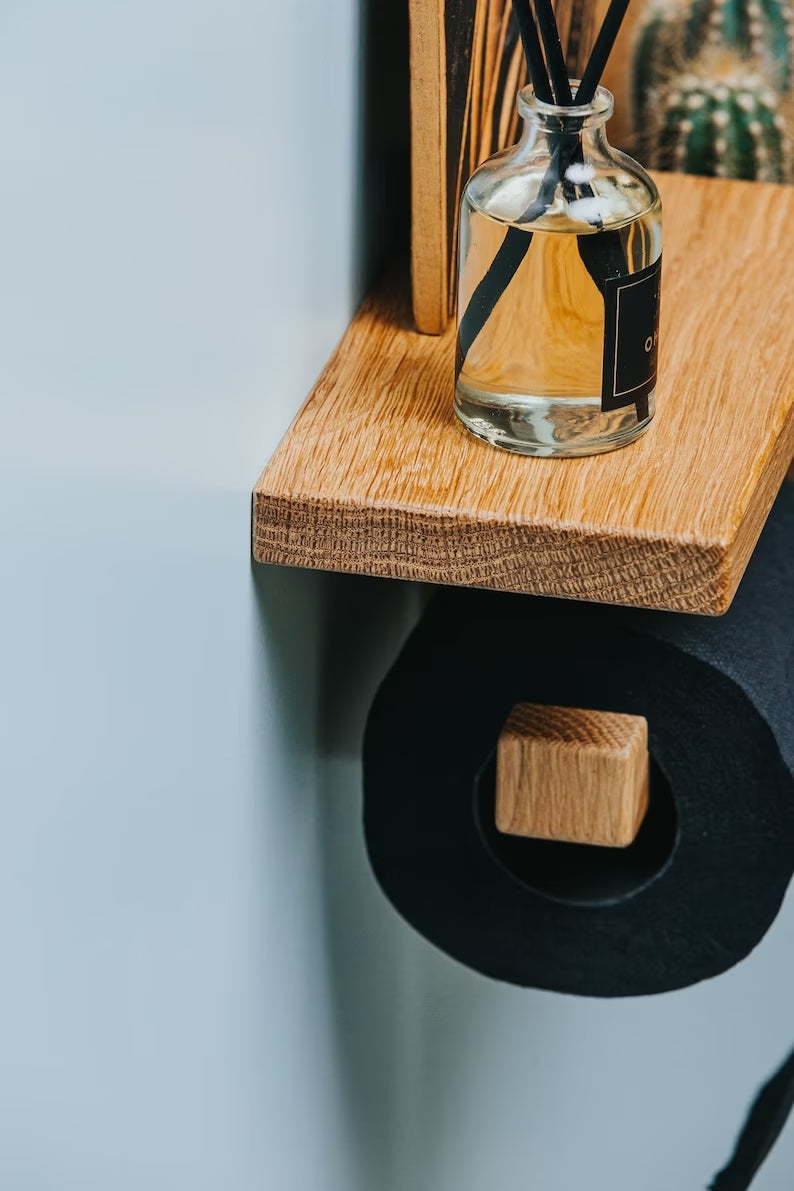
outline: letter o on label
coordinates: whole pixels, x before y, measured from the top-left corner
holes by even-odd
[[[645,341],[645,345],[644,345],[646,353],[650,351],[653,345],[653,340],[652,336],[648,336]]]

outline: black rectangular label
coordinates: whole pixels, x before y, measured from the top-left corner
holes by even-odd
[[[661,267],[661,255],[654,264],[636,273],[620,278],[607,280],[604,284],[605,322],[602,386],[602,410],[607,411],[645,402],[656,385]]]

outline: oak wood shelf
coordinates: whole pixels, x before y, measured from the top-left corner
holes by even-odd
[[[365,302],[255,487],[253,513],[253,556],[262,562],[711,614],[727,610],[794,451],[794,187],[663,175],[658,179],[664,203],[665,238],[657,416],[649,431],[633,445],[606,455],[568,460],[525,458],[494,449],[464,432],[452,413],[454,331],[439,337],[420,336],[411,326],[408,285],[389,281]]]

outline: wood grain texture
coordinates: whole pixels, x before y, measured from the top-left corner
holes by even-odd
[[[416,321],[419,329],[435,333],[446,325],[448,315],[447,154],[446,116],[447,108],[446,40],[443,8],[413,0],[410,6],[411,143],[412,269]]]
[[[647,720],[635,715],[534,704],[516,704],[497,741],[495,821],[499,831],[519,836],[603,846],[626,847],[634,841],[647,809],[649,773]]]
[[[452,415],[454,334],[431,338],[412,331],[405,292],[392,283],[365,303],[257,484],[254,502],[254,554],[259,561],[718,615],[727,609],[794,452],[794,290],[789,280],[794,272],[794,188],[664,174],[657,179],[666,209],[657,417],[648,432],[632,446],[602,456],[561,460],[520,457],[495,449],[469,435]]]
[[[441,334],[454,312],[459,202],[463,185],[479,164],[496,151],[515,143],[519,133],[516,94],[526,82],[526,67],[510,0],[410,0],[411,54],[412,220],[412,287],[414,318],[420,332]],[[567,66],[572,78],[581,74],[608,0],[557,0],[555,7],[563,45],[567,47]]]

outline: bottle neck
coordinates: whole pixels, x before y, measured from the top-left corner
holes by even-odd
[[[536,97],[531,87],[526,87],[518,94],[518,109],[524,123],[519,145],[519,152],[534,155],[545,150],[552,154],[561,144],[569,149],[573,146],[577,146],[577,157],[600,157],[611,152],[606,132],[606,123],[613,111],[614,103],[611,93],[600,86],[589,104],[560,106],[543,102]],[[575,98],[578,80],[571,80],[571,87]]]
[[[529,156],[551,156],[563,146],[569,153],[575,146],[578,159],[602,159],[608,156],[612,151],[604,126],[583,128],[571,121],[562,126],[543,124],[531,119],[525,119],[518,146],[519,154]]]

